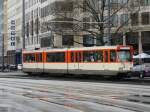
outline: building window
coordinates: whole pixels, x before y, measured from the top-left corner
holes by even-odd
[[[150,20],[149,16],[149,12],[144,12],[141,14],[142,24],[143,25],[148,25],[150,23],[149,18]]]
[[[83,46],[87,47],[94,46],[94,37],[91,35],[84,35],[83,38]]]
[[[150,42],[150,31],[144,31],[141,33],[142,37],[142,43],[145,44],[149,44]]]
[[[48,31],[47,24],[46,22],[42,22],[40,27],[41,33],[43,33]]]
[[[67,1],[57,1],[53,4],[55,5],[56,12],[72,12],[73,10],[73,5],[74,3],[70,1],[65,2]]]
[[[49,3],[51,4],[44,6],[46,7],[41,8],[41,17],[45,17],[51,15],[52,14],[59,13],[72,12],[73,10],[73,2],[69,1],[70,2],[66,1],[56,1],[52,3]],[[42,0],[42,2],[45,2],[45,0]]]
[[[121,33],[114,33],[113,35],[112,33],[112,38],[111,43],[112,41],[112,45],[122,45],[123,43],[123,34]]]
[[[90,29],[90,25],[89,21],[90,23],[90,18],[86,17],[87,18],[83,18],[83,23],[84,21],[83,25],[83,29],[86,29],[84,30],[89,29]]]
[[[140,0],[140,4],[143,6],[147,6],[150,5],[150,0]]]
[[[118,7],[118,0],[112,0],[110,1],[111,5],[112,10],[113,9],[117,9]]]
[[[138,44],[138,39],[139,35],[138,32],[129,32],[127,33],[126,34],[126,40],[128,45],[137,44]]]
[[[131,14],[131,25],[134,26],[138,25],[139,23],[139,14],[137,13],[133,13],[135,14]]]
[[[62,38],[62,45],[67,46],[73,46],[74,44],[74,36],[72,35],[63,35]]]
[[[88,10],[87,1],[85,0],[83,2],[83,12],[86,12]]]
[[[111,19],[112,28],[113,27],[117,27],[118,25],[118,15],[113,15]]]
[[[41,0],[41,4],[42,3],[46,1],[48,0]]]
[[[53,36],[49,37],[45,37],[41,38],[41,47],[43,48],[44,47],[48,47],[52,46],[53,42]]]
[[[55,18],[55,19],[52,19],[52,21],[57,21],[50,24],[48,25],[51,26],[52,28],[59,31],[59,30],[72,30],[74,24],[73,24],[73,18],[66,18],[65,16],[64,18]],[[60,20],[61,22],[59,22]],[[58,21],[58,22],[57,22]]]
[[[25,27],[26,31],[24,32],[26,32],[26,36],[29,37],[29,23],[26,23],[26,29]]]
[[[11,42],[11,46],[15,46],[15,42]]]
[[[129,19],[128,14],[122,14],[120,18],[120,24],[125,26],[129,25],[128,24]]]
[[[118,2],[123,5],[124,4],[128,3],[128,0],[119,0]]]

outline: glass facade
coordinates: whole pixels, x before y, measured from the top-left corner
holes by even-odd
[[[87,47],[96,45],[104,45],[101,41],[106,40],[108,39],[102,39],[96,38],[100,36],[95,36],[100,34],[96,34],[97,32],[93,34],[89,31],[95,30],[93,31],[99,31],[99,26],[97,26],[102,24],[100,23],[98,24],[94,17],[91,17],[94,15],[87,16],[89,15],[85,12],[87,11],[87,7],[85,3],[83,1],[81,5],[85,6],[86,7],[82,10],[75,9],[73,8],[77,5],[76,4],[73,0],[69,1],[65,0],[65,2],[61,0],[27,0],[25,1],[26,13],[26,46],[32,47],[36,47],[37,43],[39,47],[53,47],[52,44],[57,44],[53,46],[55,47],[64,47],[69,46],[73,47],[80,46],[79,44],[81,44],[81,46],[85,46]],[[142,7],[140,13],[137,11],[133,11],[135,5],[137,9],[137,1],[142,5],[140,6],[146,6],[146,9],[150,4],[150,0],[135,0],[130,0],[130,2],[127,0],[110,0],[111,9],[111,13],[114,13],[114,15],[111,15],[111,32],[112,34],[111,39],[112,45],[122,45],[123,43],[123,34],[126,33],[126,40],[127,44],[138,44],[139,31],[144,36],[148,34],[143,34],[142,31],[145,31],[145,25],[147,28],[150,24],[150,18],[149,14],[150,14],[148,10],[142,10]],[[108,11],[108,0],[105,1],[106,5],[104,9],[107,13],[103,15],[105,17],[99,16],[97,12],[95,12],[97,18],[99,22],[103,22],[104,28],[104,32],[100,32],[103,37],[107,37],[107,33],[108,23],[107,25],[108,19],[108,15],[107,17]],[[94,2],[88,1],[92,4],[91,6],[97,9],[94,11],[96,11],[100,9],[101,4],[100,0],[94,0]],[[144,28],[137,31],[130,31],[132,30],[136,27],[141,27]],[[77,21],[74,18],[78,20],[78,18],[80,19],[80,23],[76,24]],[[54,39],[51,38],[51,32],[53,32]],[[125,9],[119,10],[119,9],[122,5]],[[134,35],[132,32],[136,32],[138,34]],[[132,5],[127,4],[128,2],[133,4],[130,4]],[[117,33],[114,31],[118,29]],[[81,2],[83,0],[77,0]],[[114,12],[118,10],[118,13]],[[81,16],[83,15],[83,17],[79,17]],[[85,16],[84,14],[81,13],[85,13]],[[133,5],[133,7],[129,7],[132,6]]]
[[[120,19],[120,24],[128,25],[129,17],[129,15],[127,14],[121,14]]]
[[[142,6],[146,6],[150,5],[150,0],[140,0],[140,2]]]
[[[2,39],[3,25],[3,0],[0,0],[0,48],[2,48]],[[0,58],[2,55],[2,49],[0,49]]]

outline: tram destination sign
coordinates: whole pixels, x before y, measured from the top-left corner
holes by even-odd
[[[130,50],[130,47],[120,47],[120,50]]]

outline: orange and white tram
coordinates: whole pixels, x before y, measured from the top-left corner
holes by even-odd
[[[79,74],[98,75],[107,75],[114,76],[119,74],[123,74],[131,71],[131,70],[133,66],[133,58],[132,60],[133,54],[133,48],[130,46],[101,46],[99,47],[93,47],[73,48],[55,49],[51,49],[31,50],[33,51],[25,50],[23,52],[23,71],[27,73],[42,73],[61,74]]]

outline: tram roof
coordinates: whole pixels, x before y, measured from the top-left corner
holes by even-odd
[[[49,52],[47,51],[63,51],[70,50],[68,51],[75,50],[86,50],[99,49],[115,49],[119,46],[95,46],[93,47],[85,47],[71,48],[45,48],[36,50],[26,49],[22,52],[26,53],[37,52],[41,52],[45,51]]]
[[[116,46],[97,46],[93,47],[87,47],[75,48],[71,48],[68,50],[86,50],[99,49],[116,49],[118,47]]]

